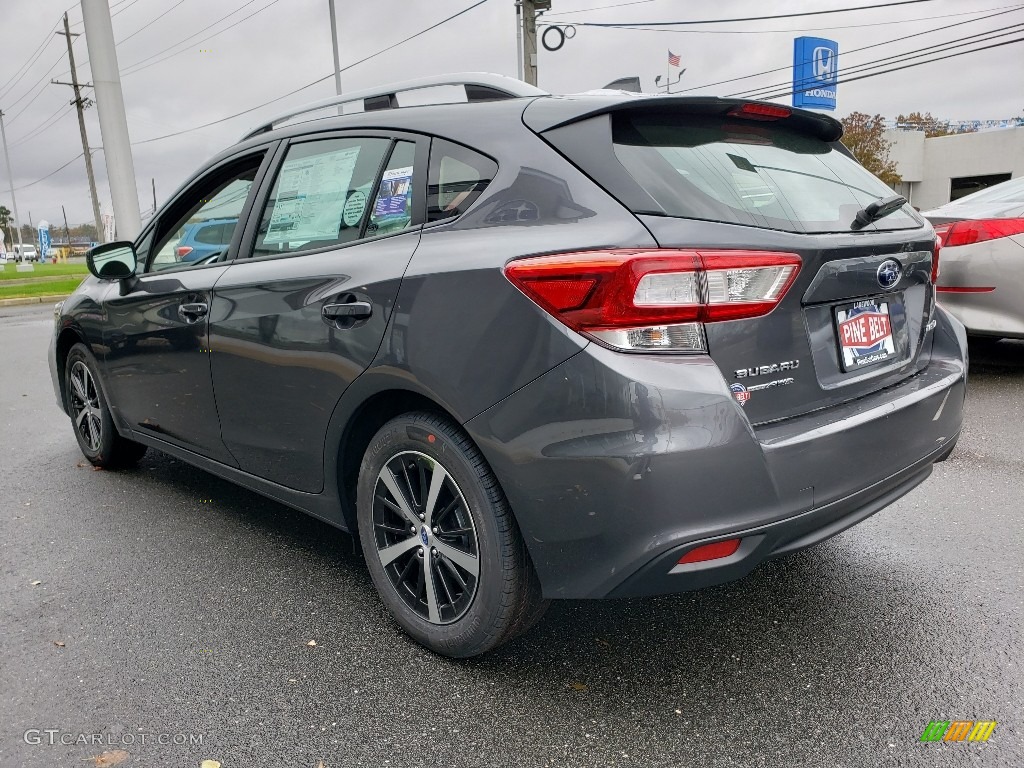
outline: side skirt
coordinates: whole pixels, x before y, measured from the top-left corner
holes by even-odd
[[[341,502],[335,494],[325,491],[318,494],[307,493],[291,489],[184,449],[149,435],[128,429],[125,437],[165,453],[218,477],[310,515],[344,531],[349,532],[341,511]]]

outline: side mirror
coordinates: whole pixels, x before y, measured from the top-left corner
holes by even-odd
[[[103,279],[124,279],[134,275],[137,268],[137,256],[132,241],[116,241],[95,246],[86,253],[86,263],[89,270],[94,276]]]

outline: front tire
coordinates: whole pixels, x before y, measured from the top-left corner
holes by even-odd
[[[360,541],[371,577],[389,612],[410,636],[433,651],[451,657],[464,658],[482,654],[526,631],[543,613],[546,602],[510,508],[490,468],[468,437],[449,420],[426,411],[399,416],[383,426],[371,441],[361,464],[357,490],[357,510]]]
[[[106,469],[122,468],[131,466],[138,462],[146,452],[146,446],[122,437],[117,432],[101,387],[95,358],[84,344],[78,343],[71,348],[65,363],[65,389],[68,409],[81,451],[93,465]]]

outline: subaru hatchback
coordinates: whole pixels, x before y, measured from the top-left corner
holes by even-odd
[[[506,77],[473,74],[422,80],[343,97],[365,111],[337,116],[338,98],[321,102],[331,116],[300,109],[259,128],[196,172],[132,242],[107,243],[89,252],[90,278],[58,308],[49,359],[58,403],[69,414],[81,451],[98,467],[126,467],[151,447],[310,514],[358,536],[372,580],[396,622],[417,641],[442,654],[464,658],[485,652],[529,629],[552,599],[638,596],[680,592],[740,578],[765,560],[822,542],[913,490],[953,449],[961,430],[966,368],[965,330],[934,302],[939,253],[933,228],[843,148],[840,123],[827,116],[748,100],[599,93],[555,97]],[[188,221],[229,221],[223,253],[197,263],[159,260]],[[455,82],[465,87],[466,102],[400,107],[405,92]]]

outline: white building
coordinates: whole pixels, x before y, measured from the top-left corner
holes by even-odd
[[[970,193],[1009,179],[1024,176],[1024,127],[1009,128],[926,138],[923,131],[886,130],[885,138],[893,143],[888,156],[894,161],[903,181],[896,186],[896,192],[907,198],[918,209],[926,211]]]

